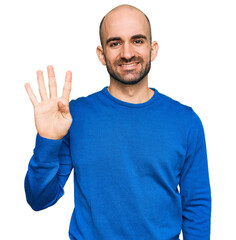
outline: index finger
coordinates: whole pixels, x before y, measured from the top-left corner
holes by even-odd
[[[71,71],[67,71],[66,73],[64,86],[63,89],[62,97],[68,100],[69,102],[69,100],[71,89],[72,76],[72,72]]]

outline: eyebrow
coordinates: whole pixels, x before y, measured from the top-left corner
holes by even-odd
[[[131,39],[140,39],[141,38],[146,39],[148,38],[144,35],[142,34],[138,34],[133,36],[132,35]]]
[[[148,38],[144,35],[142,34],[138,34],[133,36],[132,35],[131,39],[140,39],[141,38],[146,40]],[[119,41],[122,39],[119,37],[112,37],[108,39],[107,38],[106,45],[110,42],[113,41]]]
[[[113,41],[120,41],[122,39],[119,37],[112,37],[108,39],[107,38],[106,45],[110,42]]]

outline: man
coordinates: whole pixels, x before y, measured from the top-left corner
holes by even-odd
[[[26,199],[33,209],[37,211],[48,207],[56,203],[63,194],[63,188],[74,167],[75,205],[71,220],[69,233],[70,239],[103,240],[178,240],[182,228],[184,240],[205,240],[210,239],[211,196],[207,160],[206,147],[203,126],[197,114],[190,108],[160,93],[154,88],[148,88],[148,75],[151,65],[158,52],[158,43],[151,40],[151,27],[148,19],[140,10],[128,5],[121,5],[109,12],[102,21],[100,27],[101,46],[97,47],[97,55],[102,64],[106,66],[110,76],[110,86],[103,89],[86,97],[81,97],[68,103],[71,89],[71,72],[67,71],[62,97],[57,97],[55,76],[52,66],[48,66],[50,99],[47,95],[42,72],[37,72],[38,84],[42,102],[38,102],[29,84],[25,85],[29,97],[34,106],[35,121],[38,132],[33,156],[30,161],[28,170],[25,180]]]

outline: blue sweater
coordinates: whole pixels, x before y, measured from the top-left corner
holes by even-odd
[[[210,240],[211,193],[209,180],[206,147],[203,127],[200,119],[192,109],[160,93],[156,89],[152,88],[155,92],[151,99],[145,103],[135,104],[122,101],[114,97],[109,92],[105,86],[102,90],[85,97],[81,97],[70,102],[70,109],[73,121],[67,135],[61,140],[52,140],[44,138],[37,134],[34,153],[30,161],[25,180],[25,188],[27,200],[31,207],[37,211],[55,204],[64,193],[63,188],[73,168],[74,174],[75,207],[71,219],[69,233],[70,239],[85,240],[178,240],[182,228],[184,240]]]

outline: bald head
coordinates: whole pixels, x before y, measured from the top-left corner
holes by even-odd
[[[113,22],[117,22],[118,23],[121,18],[133,18],[135,22],[136,18],[138,20],[137,23],[137,24],[141,22],[141,24],[144,24],[147,29],[149,38],[150,38],[150,44],[152,41],[151,26],[148,17],[140,10],[133,6],[124,4],[116,7],[106,14],[103,18],[100,24],[99,30],[100,40],[102,47],[104,47],[104,35],[107,35],[108,33],[108,26],[112,24]]]

